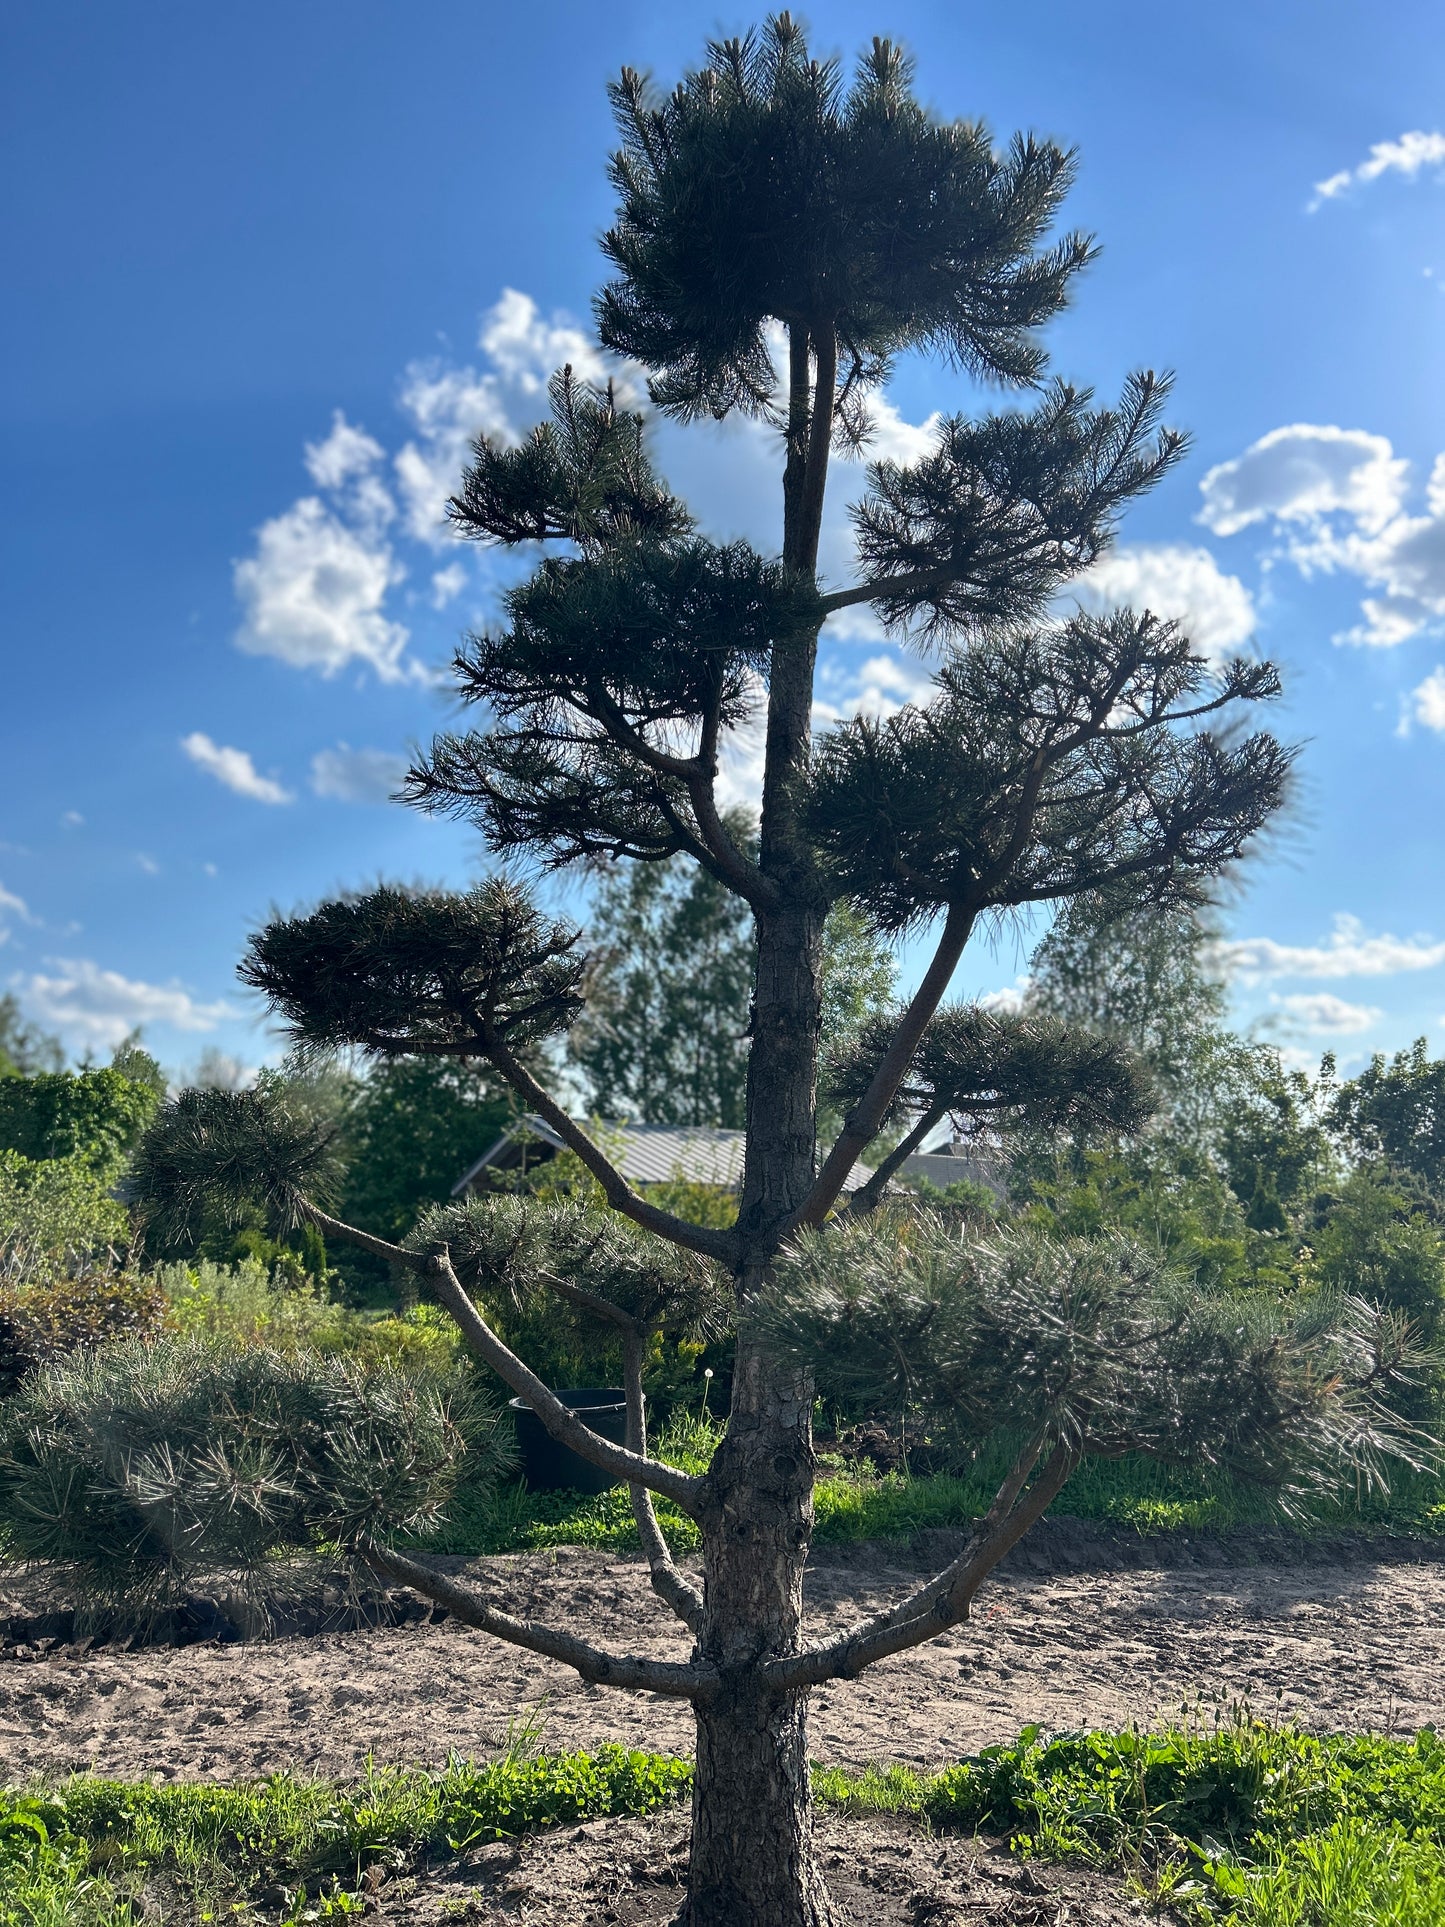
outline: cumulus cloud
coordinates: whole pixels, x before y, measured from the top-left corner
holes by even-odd
[[[1230,980],[1248,986],[1283,977],[1322,978],[1376,977],[1432,968],[1445,962],[1445,943],[1420,935],[1404,939],[1387,934],[1368,936],[1361,921],[1352,915],[1338,914],[1327,942],[1316,946],[1285,945],[1264,937],[1221,941],[1210,946],[1210,961]]]
[[[1263,525],[1282,540],[1281,555],[1307,575],[1318,571],[1354,574],[1370,592],[1361,601],[1363,621],[1334,638],[1340,643],[1394,647],[1445,617],[1445,457],[1437,458],[1425,490],[1425,514],[1407,512],[1408,464],[1396,456],[1387,438],[1351,428],[1298,424],[1271,431],[1236,459],[1215,466],[1203,479],[1200,521],[1219,535],[1232,535],[1252,525]]]
[[[1271,521],[1310,522],[1338,510],[1352,516],[1365,531],[1378,532],[1402,510],[1406,490],[1407,463],[1395,457],[1387,437],[1330,425],[1292,424],[1269,431],[1240,456],[1211,468],[1199,484],[1204,500],[1198,520],[1218,535],[1233,535],[1251,524]]]
[[[1436,668],[1411,692],[1405,717],[1402,721],[1402,733],[1407,730],[1410,723],[1415,722],[1437,732],[1445,732],[1445,668]]]
[[[386,542],[346,525],[316,497],[306,497],[260,528],[255,555],[236,563],[233,579],[245,616],[235,641],[245,653],[274,657],[296,668],[313,669],[328,679],[353,663],[371,667],[383,681],[401,681],[411,672],[403,659],[409,632],[384,614],[385,594],[404,574]]]
[[[268,805],[283,805],[294,800],[291,793],[275,780],[264,776],[257,771],[249,753],[236,747],[218,745],[206,733],[197,731],[181,739],[181,748],[191,761],[234,793]]]
[[[1016,1016],[1024,1007],[1032,982],[1030,975],[1024,974],[1016,978],[1014,984],[984,993],[976,1001],[984,1010]]]
[[[1344,169],[1316,184],[1309,212],[1315,212],[1325,201],[1337,198],[1352,186],[1371,183],[1387,173],[1397,173],[1412,180],[1425,169],[1445,166],[1445,134],[1435,131],[1412,130],[1394,139],[1374,144],[1365,160],[1353,168]]]
[[[1271,995],[1270,1002],[1289,1022],[1311,1035],[1352,1035],[1369,1029],[1384,1015],[1380,1008],[1350,1003],[1329,992]]]
[[[409,765],[406,756],[374,748],[352,749],[344,742],[315,754],[311,766],[311,787],[318,796],[350,803],[384,803],[389,801],[406,775]]]
[[[461,563],[454,563],[434,572],[432,576],[432,607],[440,612],[465,588],[468,574]]]
[[[1201,653],[1217,660],[1240,649],[1252,636],[1257,615],[1250,592],[1237,577],[1223,573],[1210,551],[1198,546],[1160,544],[1121,547],[1110,552],[1067,587],[1062,599],[1099,614],[1123,605],[1180,621]]]
[[[473,441],[481,434],[509,444],[545,412],[545,387],[552,374],[569,363],[581,380],[601,381],[624,372],[606,358],[571,317],[560,313],[545,319],[532,297],[509,287],[482,318],[477,344],[491,364],[485,372],[432,360],[411,363],[404,376],[399,403],[416,431],[395,458],[394,470],[404,506],[408,532],[415,540],[436,546],[450,540],[445,513],[447,500],[458,486]]]
[[[374,536],[396,517],[396,505],[377,471],[385,452],[380,444],[358,427],[348,423],[341,410],[334,411],[332,431],[322,443],[306,444],[304,453],[306,469],[316,485],[330,493],[356,524]]]
[[[131,979],[84,959],[46,958],[47,970],[13,980],[30,1009],[41,1021],[55,1027],[85,1045],[111,1049],[138,1027],[158,1022],[186,1032],[205,1032],[238,1013],[222,1000],[203,1004],[177,983],[161,986]]]

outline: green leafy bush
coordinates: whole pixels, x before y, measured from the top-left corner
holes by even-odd
[[[0,1146],[35,1161],[76,1159],[107,1182],[113,1182],[157,1107],[158,1091],[149,1077],[130,1077],[114,1066],[85,1068],[77,1072],[41,1072],[31,1076],[0,1076]]]
[[[348,1359],[172,1336],[147,1344],[121,1343],[52,1363],[29,1380],[9,1403],[0,1426],[0,1518],[14,1552],[66,1568],[84,1604],[136,1614],[167,1605],[205,1572],[229,1573],[240,1585],[258,1579],[270,1554],[432,1533],[461,1476],[484,1488],[508,1463],[508,1431],[468,1379],[384,1363],[369,1370]]]
[[[29,1159],[12,1150],[0,1151],[0,1275],[10,1286],[22,1286],[98,1262],[129,1241],[130,1227],[126,1208],[110,1195],[102,1178],[81,1158]]]

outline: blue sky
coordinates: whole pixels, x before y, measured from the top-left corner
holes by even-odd
[[[608,213],[606,79],[625,61],[672,80],[711,34],[751,18],[697,6],[270,4],[16,5],[0,8],[6,302],[0,310],[4,504],[0,981],[76,1051],[104,1052],[134,1022],[173,1068],[214,1046],[252,1064],[275,1048],[232,976],[245,935],[268,911],[383,875],[462,881],[482,860],[475,837],[381,800],[407,751],[449,717],[435,672],[505,579],[496,563],[446,541],[437,514],[471,432],[525,429],[553,364],[589,358],[586,319]],[[847,3],[811,8],[814,48],[852,55],[883,31],[916,53],[920,91],[939,111],[1042,132],[1080,149],[1070,220],[1097,232],[1105,250],[1047,339],[1057,371],[1109,398],[1131,367],[1176,368],[1174,419],[1195,437],[1189,461],[1126,524],[1121,548],[1082,594],[1187,614],[1210,648],[1255,644],[1285,668],[1278,727],[1304,744],[1300,805],[1231,906],[1228,954],[1238,1012],[1302,1054],[1333,1046],[1347,1064],[1445,1028],[1445,120],[1445,40],[1433,5],[1031,5]],[[775,546],[775,452],[759,430],[667,432],[661,459],[715,528]],[[886,707],[919,686],[920,663],[864,627],[829,639],[819,690],[831,708]],[[928,415],[971,399],[960,380],[923,361],[901,371],[880,442],[902,454],[924,445]],[[1013,943],[966,959],[961,989],[1001,990],[1024,965]],[[857,471],[836,480],[827,560],[845,575],[843,506]]]

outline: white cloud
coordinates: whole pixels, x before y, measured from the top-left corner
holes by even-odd
[[[145,875],[155,876],[160,874],[161,866],[154,856],[145,852],[136,852],[134,859],[137,866]]]
[[[1225,574],[1206,548],[1181,545],[1142,545],[1113,549],[1067,587],[1061,598],[1098,614],[1123,605],[1181,621],[1200,653],[1217,660],[1241,648],[1252,636],[1256,618],[1253,600],[1247,588],[1237,577]]]
[[[415,362],[406,369],[399,401],[416,430],[417,438],[406,443],[394,459],[394,470],[404,506],[407,532],[414,540],[436,546],[452,540],[446,521],[446,503],[459,484],[473,441],[482,434],[507,443],[517,440],[498,383],[492,375],[479,375],[474,369],[450,367],[436,362]]]
[[[487,372],[430,361],[412,363],[405,372],[399,403],[417,432],[395,457],[394,469],[405,507],[408,532],[414,539],[436,547],[450,540],[445,513],[447,500],[458,486],[474,440],[481,435],[512,444],[545,410],[545,387],[552,374],[569,363],[581,380],[605,381],[610,373],[621,380],[624,397],[629,386],[624,370],[604,356],[571,317],[558,312],[546,321],[531,297],[508,287],[482,319],[477,342],[491,365]]]
[[[1344,169],[1315,184],[1315,197],[1308,210],[1313,213],[1324,201],[1336,198],[1353,185],[1371,183],[1390,171],[1413,180],[1423,169],[1445,165],[1445,133],[1413,130],[1394,139],[1373,144],[1367,159],[1352,169]]]
[[[1290,1020],[1311,1034],[1338,1035],[1354,1034],[1370,1029],[1384,1013],[1377,1007],[1352,1004],[1328,992],[1282,995],[1271,994],[1270,1002]]]
[[[1217,535],[1231,535],[1256,522],[1310,522],[1338,510],[1352,516],[1366,532],[1376,533],[1401,511],[1405,495],[1407,463],[1395,457],[1387,437],[1329,425],[1294,424],[1269,431],[1240,456],[1211,468],[1199,485],[1205,502],[1197,519]]]
[[[347,422],[341,410],[334,411],[332,430],[324,442],[305,445],[304,462],[313,481],[332,495],[338,507],[373,541],[396,516],[396,505],[376,470],[385,455],[382,446],[363,430]]]
[[[1405,940],[1388,934],[1368,937],[1360,920],[1352,915],[1338,914],[1328,943],[1317,946],[1290,946],[1264,937],[1222,941],[1210,947],[1211,962],[1231,980],[1247,986],[1280,977],[1324,978],[1375,977],[1437,967],[1445,961],[1445,944],[1420,935]]]
[[[937,441],[941,415],[935,410],[920,424],[912,424],[901,417],[896,407],[884,394],[869,397],[868,407],[872,431],[863,453],[868,462],[888,460],[903,465],[915,464],[933,449]]]
[[[407,773],[409,763],[406,756],[374,748],[354,750],[343,742],[332,748],[322,750],[313,757],[311,768],[311,786],[318,796],[351,803],[383,803],[389,801]]]
[[[7,942],[10,934],[9,923],[11,918],[27,924],[35,921],[26,903],[21,897],[0,884],[0,946]]]
[[[342,490],[349,482],[372,471],[385,454],[381,445],[359,427],[348,423],[342,411],[334,410],[332,430],[324,442],[305,444],[305,462],[308,472],[317,486],[334,492]]]
[[[976,1000],[983,1010],[1012,1015],[1022,1011],[1032,984],[1030,975],[1024,974],[1016,978],[1013,985],[984,993]]]
[[[104,1048],[115,1047],[135,1028],[157,1022],[187,1032],[205,1032],[237,1012],[222,1000],[200,1004],[179,984],[160,986],[127,978],[87,960],[47,958],[48,971],[12,980],[38,1018],[89,1045]]]
[[[457,562],[432,573],[432,607],[439,612],[460,594],[467,581],[467,571],[461,563]]]
[[[1358,430],[1298,424],[1272,431],[1235,460],[1213,467],[1200,483],[1205,503],[1198,518],[1217,533],[1228,536],[1255,524],[1268,525],[1283,540],[1282,555],[1307,576],[1317,571],[1354,574],[1371,593],[1361,598],[1363,621],[1335,637],[1336,642],[1392,648],[1445,617],[1445,458],[1437,458],[1427,485],[1425,515],[1405,512],[1409,464],[1395,456],[1387,438]]]
[[[205,733],[196,731],[181,739],[182,750],[192,762],[236,794],[270,805],[281,805],[293,801],[292,794],[274,779],[263,776],[256,769],[250,754],[238,748],[218,745]]]
[[[72,809],[64,812],[60,819],[62,826],[69,828],[80,827],[84,825],[86,818],[78,811]]]
[[[1410,707],[1401,727],[1403,734],[1412,720],[1438,732],[1445,732],[1445,668],[1436,668],[1412,691],[1409,700]]]
[[[398,682],[412,672],[403,659],[409,632],[382,612],[387,590],[405,575],[384,541],[347,526],[315,497],[306,497],[260,528],[255,555],[235,564],[234,579],[245,617],[235,641],[245,653],[274,657],[296,668],[315,669],[328,678],[353,663],[369,665],[383,681]]]
[[[483,319],[477,341],[503,379],[529,395],[540,396],[553,373],[569,363],[580,380],[605,381],[611,364],[596,345],[565,313],[555,313],[550,321],[544,321],[533,298],[507,287]]]

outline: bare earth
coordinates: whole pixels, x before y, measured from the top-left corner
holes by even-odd
[[[1445,1719],[1445,1563],[1410,1563],[1406,1552],[1317,1563],[1005,1573],[980,1593],[973,1622],[927,1647],[816,1693],[811,1748],[819,1760],[853,1766],[888,1760],[934,1768],[1036,1722],[1051,1730],[1150,1722],[1200,1695],[1243,1700],[1319,1729],[1409,1730]],[[448,1622],[241,1644],[39,1653],[10,1647],[0,1661],[0,1781],[86,1769],[129,1778],[236,1778],[288,1768],[340,1778],[357,1773],[369,1753],[382,1762],[441,1763],[451,1749],[481,1758],[504,1743],[509,1723],[542,1707],[549,1748],[591,1747],[608,1739],[659,1750],[691,1751],[690,1714],[680,1703],[586,1686],[562,1668]],[[567,1549],[476,1561],[467,1569],[499,1600],[620,1649],[685,1655],[685,1640],[633,1559]],[[810,1572],[809,1620],[819,1634],[834,1630],[897,1597],[919,1574],[883,1561],[908,1555],[874,1549],[848,1565],[821,1565]]]

